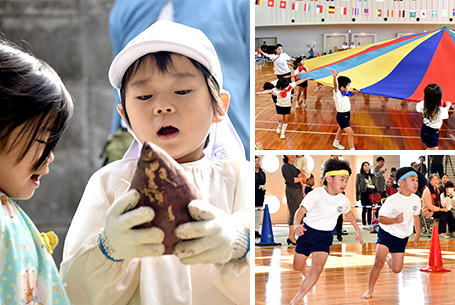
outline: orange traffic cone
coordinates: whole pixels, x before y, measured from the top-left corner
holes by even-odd
[[[433,226],[433,234],[432,238],[431,243],[430,253],[428,266],[420,269],[421,271],[430,272],[450,272],[451,270],[444,267],[443,265],[438,230],[437,226]]]

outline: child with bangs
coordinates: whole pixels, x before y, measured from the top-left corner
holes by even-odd
[[[222,120],[226,113],[230,98],[229,93],[223,90],[221,69],[214,47],[202,31],[179,24],[163,20],[155,23],[135,38],[114,58],[109,71],[109,79],[112,85],[119,90],[122,102],[118,109],[136,140],[134,145],[148,141],[160,147],[181,165],[202,196],[202,200],[192,200],[187,207],[194,221],[177,226],[175,233],[181,241],[175,246],[173,255],[164,255],[164,232],[158,227],[132,229],[137,225],[152,221],[156,215],[150,206],[129,211],[127,207],[136,205],[140,196],[136,190],[128,190],[136,169],[140,147],[131,146],[122,160],[111,163],[94,174],[88,183],[67,235],[61,272],[72,304],[212,304],[249,304],[249,197],[248,186],[249,168],[246,161],[212,158],[203,154],[203,150],[210,140],[208,136],[212,125]]]
[[[403,266],[405,250],[409,237],[413,232],[413,225],[415,229],[414,247],[417,248],[421,232],[420,225],[420,199],[415,193],[418,188],[418,178],[417,173],[413,167],[402,167],[397,170],[396,175],[396,179],[399,185],[399,192],[388,197],[382,206],[379,213],[379,228],[376,250],[375,262],[370,272],[368,290],[360,297],[363,299],[369,299],[373,297],[374,288],[384,264],[387,263],[392,272],[397,273],[401,272]]]
[[[317,282],[323,270],[328,257],[333,240],[332,232],[335,227],[339,215],[344,214],[354,227],[356,234],[356,238],[363,246],[363,240],[358,226],[355,217],[350,209],[350,203],[346,196],[342,193],[346,188],[351,172],[350,164],[347,160],[330,158],[325,161],[321,168],[321,179],[324,186],[313,190],[304,197],[294,217],[294,226],[295,232],[299,235],[295,249],[293,267],[295,271],[300,271],[305,277],[298,292],[291,302],[291,304],[297,304]],[[306,262],[310,254],[312,254],[312,262],[310,271],[307,273],[307,266]],[[300,225],[302,219],[305,214],[304,225]]]
[[[67,127],[73,112],[73,100],[57,74],[48,64],[8,42],[1,39],[0,45],[0,199],[2,206],[0,217],[0,272],[2,279],[0,290],[0,299],[3,304],[70,304],[51,254],[59,241],[54,232],[40,233],[26,213],[18,205],[19,200],[29,200],[40,185],[40,179],[49,173],[49,165],[54,159],[53,151],[62,133]]]

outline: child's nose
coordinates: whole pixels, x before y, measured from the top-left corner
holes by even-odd
[[[49,164],[53,162],[55,157],[53,153],[54,152],[50,152],[50,153],[47,159],[46,160],[47,164]]]
[[[154,110],[154,114],[156,115],[165,114],[170,114],[175,112],[175,107],[172,107],[174,106],[167,104],[169,105],[157,105]]]

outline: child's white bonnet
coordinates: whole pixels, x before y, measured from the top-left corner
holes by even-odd
[[[208,69],[210,73],[216,80],[221,90],[222,88],[222,73],[220,64],[214,46],[204,33],[200,30],[176,23],[165,20],[160,20],[153,24],[129,42],[122,51],[120,51],[114,59],[109,70],[108,75],[111,85],[117,89],[120,89],[123,77],[127,69],[139,58],[149,53],[154,53],[162,51],[172,52],[186,56],[198,62]]]

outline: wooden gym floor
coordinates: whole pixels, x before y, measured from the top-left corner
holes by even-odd
[[[255,145],[257,149],[290,150],[339,150],[332,146],[338,126],[335,118],[336,111],[330,86],[322,92],[314,93],[317,84],[313,81],[309,81],[308,94],[305,108],[295,110],[295,100],[293,104],[285,139],[280,139],[280,135],[276,133],[278,115],[275,110],[275,105],[269,95],[255,96]],[[407,101],[369,95],[358,93],[351,98],[351,125],[355,133],[355,148],[362,150],[423,150],[427,147],[420,141],[420,130],[423,122],[422,115],[415,111],[415,103]],[[440,130],[439,148],[444,150],[455,149],[455,136],[452,132],[455,128],[455,117],[452,110],[449,120],[445,120]],[[256,62],[255,92],[261,90],[265,81],[273,81],[276,77],[273,71],[273,62]],[[348,149],[347,135],[343,134],[340,143]]]
[[[395,274],[385,265],[376,284],[373,298],[369,300],[364,300],[359,297],[367,290],[369,274],[374,261],[375,243],[367,243],[363,247],[358,244],[334,244],[322,274],[313,288],[298,304],[323,305],[328,304],[333,305],[344,304],[348,305],[365,304],[389,305],[402,304],[422,305],[427,304],[454,304],[455,294],[455,239],[440,241],[443,262],[445,267],[453,271],[449,272],[426,273],[419,270],[428,265],[431,240],[420,240],[418,249],[413,248],[413,236],[411,236],[406,251],[402,273]],[[255,252],[255,304],[262,304],[273,305],[288,304],[298,291],[302,281],[302,275],[292,269],[294,247],[256,247]],[[307,263],[311,266],[311,255]]]

